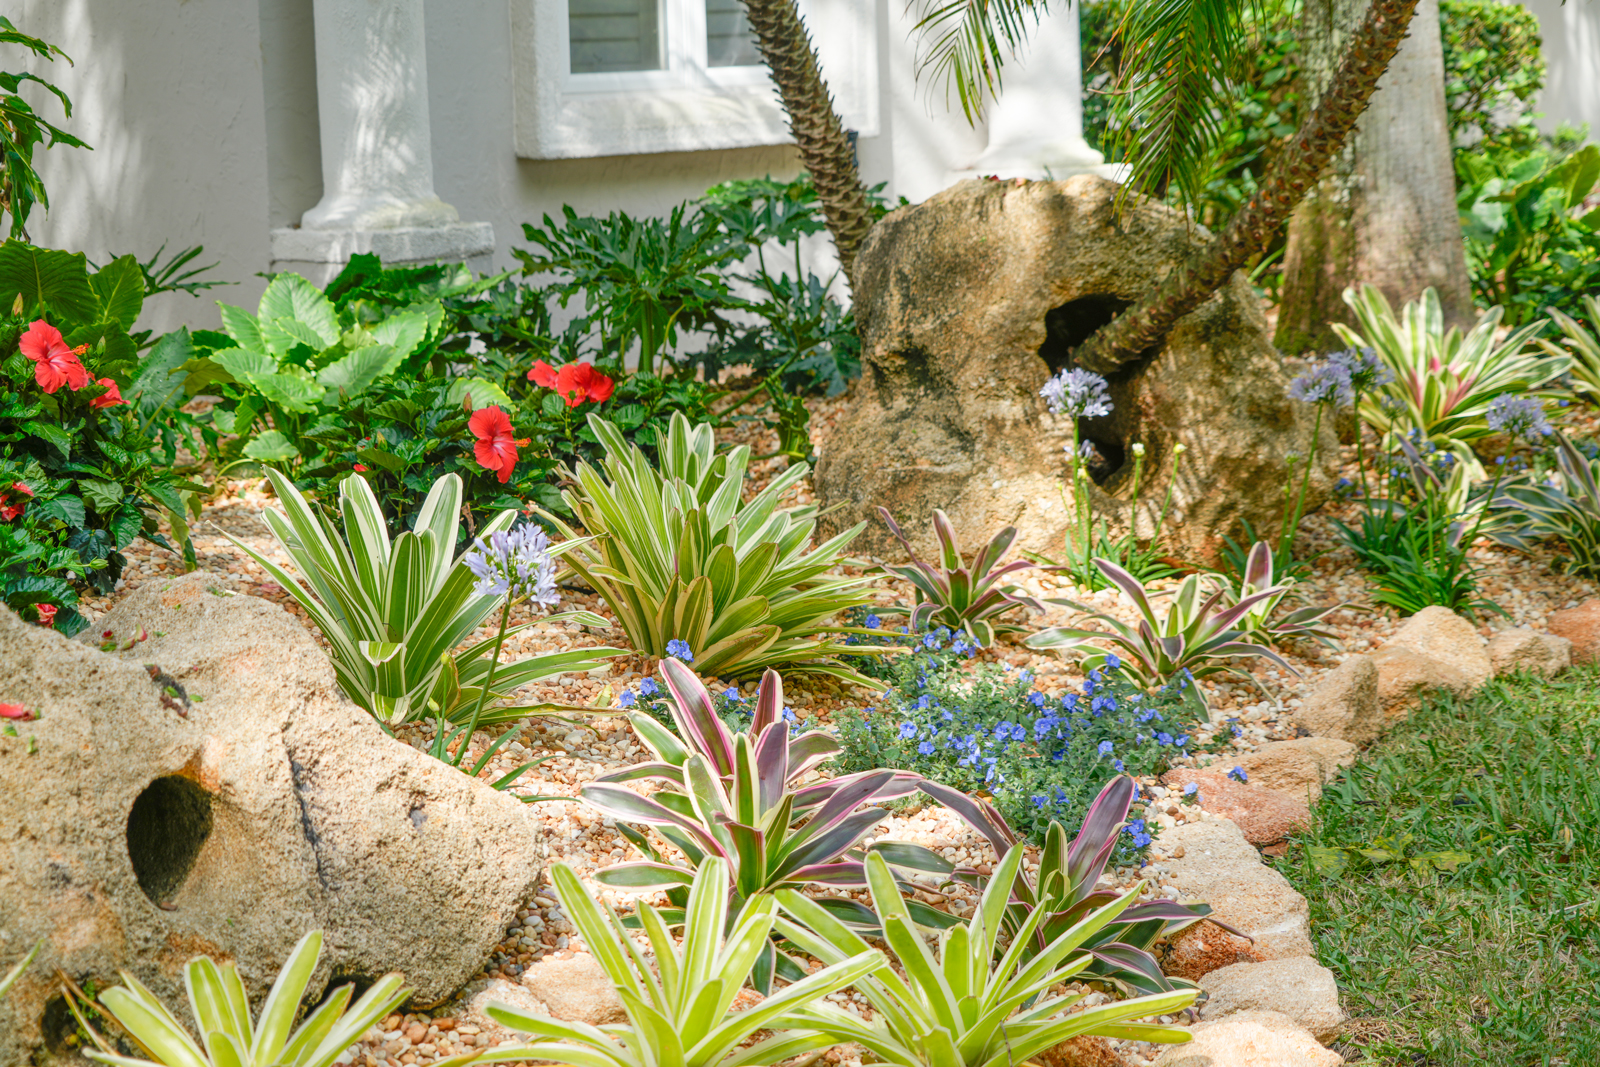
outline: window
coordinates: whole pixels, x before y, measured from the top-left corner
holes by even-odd
[[[657,0],[568,0],[570,67],[574,74],[653,70],[662,68],[660,21]]]
[[[791,139],[777,95],[763,64],[741,0],[512,0],[517,153],[525,158],[558,159],[675,151],[710,150],[786,143]],[[886,0],[798,0],[846,126],[870,137],[877,128],[877,7]]]

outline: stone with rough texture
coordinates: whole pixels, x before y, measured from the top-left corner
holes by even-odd
[[[1429,694],[1447,692],[1462,696],[1469,694],[1473,688],[1470,678],[1457,667],[1404,646],[1386,645],[1370,655],[1378,671],[1378,701],[1387,722],[1402,719]]]
[[[1564,638],[1571,642],[1571,661],[1575,666],[1600,661],[1600,598],[1592,598],[1574,607],[1552,612],[1547,619],[1548,630],[1553,635]]]
[[[1249,939],[1232,934],[1210,922],[1200,922],[1186,928],[1171,938],[1162,960],[1162,970],[1170,976],[1195,981],[1213,971],[1232,965],[1259,962],[1265,958]]]
[[[1156,1060],[1154,1067],[1340,1067],[1345,1061],[1339,1053],[1321,1046],[1314,1036],[1289,1017],[1275,1011],[1243,1011],[1212,1021],[1202,1022],[1190,1029],[1193,1039],[1185,1044],[1169,1046]]]
[[[1254,939],[1254,946],[1264,959],[1273,959],[1312,955],[1307,902],[1280,873],[1265,865],[1256,851],[1233,822],[1218,819],[1187,823],[1162,832],[1159,841],[1160,852],[1168,858],[1161,860],[1183,898],[1204,901],[1212,907],[1216,918]]]
[[[1244,770],[1250,783],[1314,803],[1319,796],[1324,782],[1332,778],[1339,769],[1353,763],[1357,752],[1356,746],[1350,742],[1328,737],[1306,737],[1293,740],[1270,742],[1255,751],[1226,758],[1213,766],[1220,767],[1230,761]]]
[[[1059,182],[966,181],[887,216],[871,229],[857,259],[855,310],[861,330],[863,371],[856,400],[823,447],[815,478],[819,504],[837,510],[818,520],[827,536],[869,520],[854,550],[897,557],[904,553],[875,515],[880,504],[892,512],[922,554],[934,551],[930,516],[943,508],[966,543],[978,543],[1014,523],[1022,546],[1059,553],[1070,519],[1060,496],[1070,427],[1065,416],[1051,416],[1038,392],[1052,374],[1068,365],[1070,351],[1184,258],[1205,234],[1175,210],[1135,197],[1118,219],[1115,183],[1084,174]],[[1136,442],[1146,448],[1137,529],[1151,534],[1163,494],[1176,468],[1174,510],[1165,530],[1170,552],[1184,559],[1213,560],[1243,518],[1264,530],[1282,510],[1282,456],[1308,453],[1315,412],[1286,397],[1287,379],[1245,276],[1238,275],[1175,326],[1161,347],[1111,376],[1112,413],[1083,422],[1082,433],[1095,447],[1093,503],[1115,532],[1128,528]],[[1333,429],[1325,424],[1308,503],[1325,498],[1338,460]]]
[[[1252,783],[1241,783],[1227,776],[1219,764],[1208,770],[1177,768],[1162,777],[1163,784],[1180,792],[1191,783],[1198,787],[1200,807],[1205,810],[1232,820],[1252,845],[1265,846],[1285,840],[1292,833],[1309,825],[1310,813],[1305,799]]]
[[[1386,648],[1406,648],[1454,668],[1465,677],[1470,692],[1482,686],[1493,675],[1493,665],[1483,639],[1471,623],[1444,607],[1430,606],[1410,617],[1385,644]]]
[[[1379,674],[1376,665],[1369,656],[1353,656],[1325,675],[1305,698],[1302,706],[1293,713],[1294,724],[1312,735],[1346,741],[1356,745],[1368,744],[1379,736],[1386,722],[1378,697]]]
[[[1573,645],[1569,639],[1524,628],[1519,628],[1499,632],[1490,639],[1486,647],[1496,677],[1525,671],[1546,678],[1552,677],[1571,666]]]
[[[521,977],[522,985],[544,1004],[548,1015],[561,1020],[581,1022],[596,1026],[622,1022],[626,1016],[613,984],[593,956],[586,953],[576,953],[569,959],[545,958],[530,965]]]
[[[1125,1062],[1105,1038],[1091,1035],[1080,1035],[1033,1056],[1030,1061],[1040,1067],[1124,1067]]]
[[[522,804],[391,738],[340,694],[327,659],[305,628],[274,604],[225,592],[209,574],[146,583],[75,642],[0,611],[0,701],[25,703],[41,716],[0,741],[0,791],[13,815],[0,822],[0,959],[12,959],[43,937],[41,956],[0,1004],[0,1063],[27,1063],[46,1038],[40,1025],[59,969],[78,980],[110,985],[125,968],[170,1004],[182,1000],[181,966],[198,953],[235,961],[252,997],[262,997],[301,934],[324,929],[324,954],[310,985],[314,996],[333,977],[372,977],[400,970],[422,1006],[441,1000],[473,975],[497,942],[518,905],[534,889],[540,866],[535,828]],[[108,653],[93,647],[106,629],[129,650]]]
[[[1199,980],[1208,998],[1201,1010],[1201,1019],[1210,1020],[1243,1011],[1262,1010],[1281,1013],[1309,1031],[1323,1044],[1331,1043],[1337,1036],[1346,1016],[1340,1007],[1337,986],[1332,972],[1309,956],[1256,963],[1242,963],[1212,971]]]

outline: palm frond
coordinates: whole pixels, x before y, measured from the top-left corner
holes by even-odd
[[[973,123],[983,116],[986,99],[998,96],[1001,89],[1001,69],[1008,58],[1014,58],[1028,36],[1030,15],[1033,26],[1048,12],[1048,3],[1031,0],[912,0],[918,20],[912,32],[920,41],[914,75],[920,80],[927,71],[943,89],[947,105],[952,90],[956,93],[966,118]]]
[[[1143,0],[1130,4],[1118,32],[1123,44],[1123,65],[1115,114],[1122,132],[1123,154],[1132,171],[1123,190],[1158,196],[1173,187],[1187,204],[1199,200],[1210,172],[1209,162],[1219,149],[1223,135],[1222,118],[1234,103],[1227,79],[1248,41],[1243,18],[1246,5],[1240,0]]]

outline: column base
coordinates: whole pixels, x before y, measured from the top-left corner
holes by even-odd
[[[1064,141],[1045,143],[1013,143],[993,145],[968,167],[951,172],[951,181],[974,177],[991,176],[1003,179],[1060,180],[1079,174],[1090,174],[1120,183],[1128,169],[1126,164],[1106,164],[1102,154],[1094,150],[1081,138],[1070,138]]]
[[[271,272],[293,271],[322,287],[334,278],[354,254],[375,253],[386,266],[415,265],[438,262],[466,262],[474,271],[491,271],[495,243],[491,223],[480,222],[431,227],[416,227],[385,230],[330,230],[283,228],[271,230]]]

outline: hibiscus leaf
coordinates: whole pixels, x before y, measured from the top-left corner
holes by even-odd
[[[86,502],[96,513],[109,516],[121,506],[124,495],[123,485],[114,481],[90,478],[86,478],[77,483]]]
[[[32,509],[31,514],[36,519],[58,519],[68,526],[79,527],[86,522],[86,512],[84,502],[76,496],[63,495],[54,498]]]
[[[117,511],[110,523],[109,527],[116,545],[119,549],[126,546],[139,536],[144,526],[145,516],[141,509],[131,503],[125,503]]]
[[[44,439],[57,449],[65,459],[70,457],[73,440],[72,434],[60,425],[34,420],[23,423],[19,428],[24,432]]]

